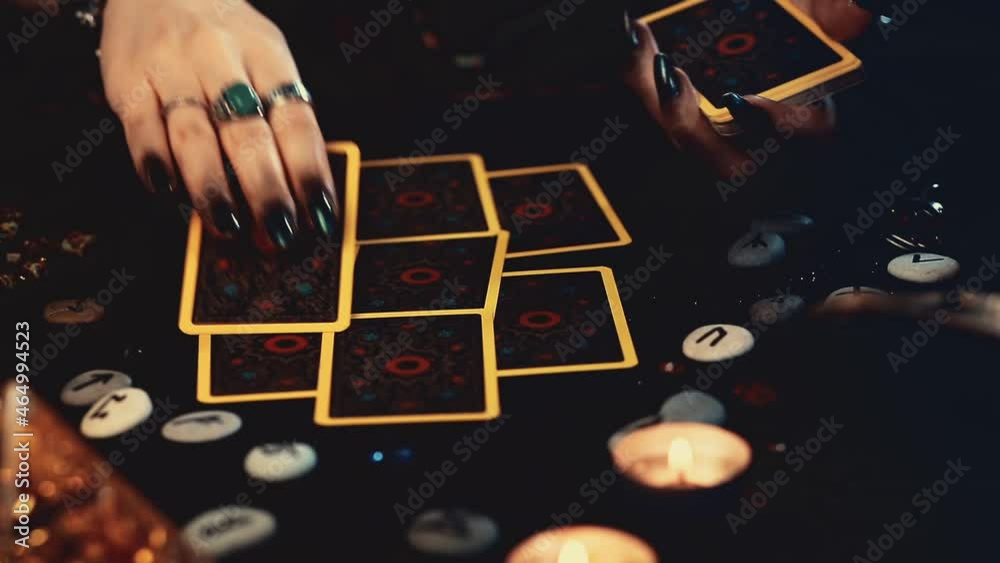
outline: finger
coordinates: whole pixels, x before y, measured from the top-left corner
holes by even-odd
[[[164,117],[170,145],[174,158],[194,206],[213,234],[225,238],[233,238],[239,234],[241,227],[233,197],[226,180],[219,140],[208,113],[206,100],[197,77],[193,73],[177,70],[167,74],[168,78],[157,83],[156,87],[162,108],[179,100],[187,101],[166,109]],[[201,106],[193,104],[200,101]]]
[[[743,96],[736,93],[730,92],[723,95],[727,107],[735,120],[744,131],[757,135],[769,135],[776,131],[786,139],[799,134],[810,136],[820,136],[832,131],[834,124],[834,114],[831,100],[827,97],[806,105],[796,105],[776,102],[756,95]]]
[[[804,11],[822,28],[824,32],[837,42],[846,42],[859,36],[870,26],[873,14],[879,16],[882,12],[882,7],[890,5],[890,2],[875,0],[854,0],[847,2],[840,2],[805,0],[795,0],[795,4]]]
[[[673,64],[668,54],[656,52],[657,43],[647,24],[636,21],[633,26],[638,33],[641,47],[633,54],[634,66],[627,75],[627,80],[639,96],[647,110],[677,145],[685,145],[693,143],[697,145],[707,144],[706,149],[724,150],[726,143],[719,136],[701,111],[699,106],[701,95],[693,85],[685,72]]]
[[[653,73],[657,94],[660,125],[676,147],[682,150],[693,153],[709,164],[717,174],[728,174],[732,165],[741,163],[745,156],[717,132],[700,108],[701,95],[695,88],[687,74],[681,69],[673,66],[665,55],[659,54],[653,57]]]
[[[636,20],[631,22],[631,35],[637,38],[639,46],[632,50],[631,61],[625,73],[625,82],[639,97],[646,109],[659,122],[659,105],[657,101],[656,90],[652,72],[654,56],[658,53],[658,46],[654,37],[646,24]]]
[[[300,208],[308,218],[308,224],[317,232],[328,238],[338,237],[340,220],[334,181],[322,135],[313,108],[302,100],[287,99],[283,102],[278,102],[270,110],[268,116],[287,175]],[[254,49],[247,58],[248,70],[254,83],[265,95],[279,86],[299,81],[299,76],[293,59],[287,48],[272,48],[266,49]]]
[[[136,170],[148,191],[155,193],[172,193],[177,186],[176,174],[165,128],[160,116],[157,98],[153,92],[153,87],[144,76],[138,85],[129,89],[130,95],[110,100],[112,107],[122,122],[130,154]],[[130,92],[145,92],[145,95],[134,95]]]
[[[772,121],[779,130],[793,130],[797,134],[802,134],[816,136],[831,132],[835,124],[835,114],[832,99],[828,96],[819,99],[807,104],[796,105],[794,104],[780,103],[758,96],[748,96],[750,103],[765,110],[770,116]]]
[[[635,57],[642,47],[642,35],[631,16],[626,9],[624,13],[625,18],[623,30],[622,28],[626,56],[625,65],[626,71],[630,70],[635,64]]]
[[[716,174],[727,174],[731,165],[741,163],[744,157],[732,145],[719,135],[700,109],[701,96],[685,72],[673,64],[668,54],[658,53],[656,41],[648,26],[644,22],[635,21],[632,26],[638,33],[640,46],[633,54],[633,65],[626,73],[626,83],[635,91],[650,114],[679,149],[692,152],[708,164]]]
[[[267,121],[259,117],[236,117],[231,121],[218,123],[217,127],[222,146],[235,172],[239,183],[254,219],[257,238],[266,249],[286,249],[291,246],[296,234],[296,226],[294,201],[289,190],[273,133]],[[216,44],[212,50],[213,56],[199,57],[198,74],[205,95],[211,100],[217,99],[224,90],[236,84],[250,84],[250,79],[242,63],[227,44]]]

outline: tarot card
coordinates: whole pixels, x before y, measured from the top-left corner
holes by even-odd
[[[565,164],[489,172],[488,176],[502,226],[512,234],[507,257],[512,258],[626,245],[632,240],[587,165]]]
[[[498,232],[499,225],[486,178],[482,158],[474,153],[425,157],[393,159],[363,162],[360,185],[360,210],[358,239],[363,242],[395,242],[426,239],[441,235],[468,233],[482,234]]]
[[[493,235],[429,240],[397,243],[365,244],[360,246],[355,269],[355,290],[352,310],[354,319],[376,316],[406,316],[427,314],[488,311],[491,316],[495,308],[509,234],[505,230]]]
[[[337,142],[328,144],[334,169],[343,173],[336,184],[344,194],[342,237],[340,241],[301,236],[293,248],[273,255],[264,255],[248,240],[217,240],[204,233],[202,223],[196,215],[191,218],[182,292],[179,326],[186,334],[245,334],[334,331],[343,329],[349,324],[354,262],[356,251],[357,189],[361,154],[353,143]]]
[[[733,134],[740,131],[721,98],[727,92],[758,95],[775,101],[802,104],[816,101],[861,81],[861,61],[844,47],[827,36],[818,25],[789,0],[688,0],[639,18],[648,24],[662,51],[670,56],[674,65],[683,68],[702,95],[701,108],[721,134]]]
[[[514,376],[630,368],[638,363],[612,272],[604,267],[578,268],[507,272],[503,276],[494,327],[499,376]]]
[[[199,342],[198,401],[205,403],[225,403],[304,398],[315,396],[320,363],[322,334],[292,334],[234,335],[200,335]]]
[[[485,420],[499,416],[499,399],[491,319],[481,314],[356,319],[345,332],[325,336],[314,420],[321,425],[357,425]]]

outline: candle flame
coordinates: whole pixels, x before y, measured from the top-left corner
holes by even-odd
[[[557,563],[589,563],[589,557],[585,546],[580,542],[573,540],[569,540],[564,544],[560,550]]]
[[[677,438],[671,443],[668,454],[668,463],[682,475],[693,465],[693,450],[689,441],[684,438]]]

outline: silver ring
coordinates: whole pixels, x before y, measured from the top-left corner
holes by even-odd
[[[301,102],[312,105],[312,96],[301,81],[295,81],[282,84],[270,91],[265,98],[265,105],[268,110],[286,103],[295,102]]]
[[[170,112],[181,107],[200,107],[206,110],[209,108],[202,98],[190,97],[177,97],[164,102],[160,112],[163,119],[166,120]]]

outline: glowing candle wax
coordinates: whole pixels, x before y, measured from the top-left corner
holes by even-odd
[[[540,532],[522,542],[508,556],[506,563],[659,563],[656,555],[652,548],[639,538],[619,530],[598,526],[582,525],[564,527]]]
[[[720,486],[730,481],[745,471],[751,460],[751,449],[747,442],[734,433],[713,425],[687,422],[657,424],[634,431],[615,443],[611,453],[617,469],[638,484],[655,489],[674,490],[702,489]]]

